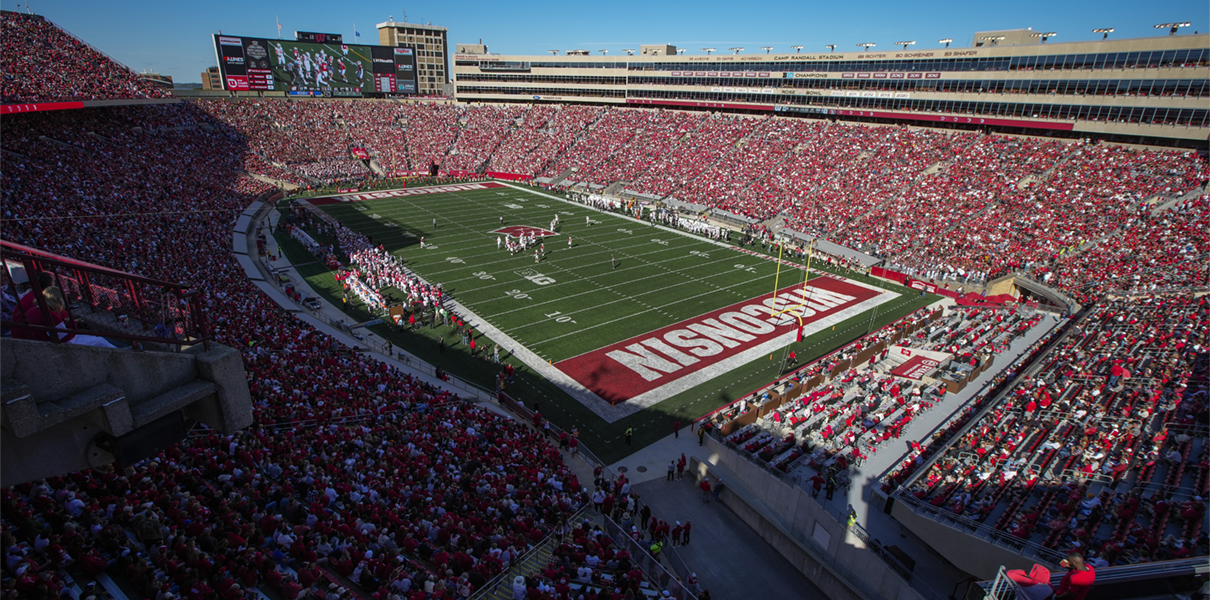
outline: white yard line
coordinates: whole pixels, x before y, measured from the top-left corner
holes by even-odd
[[[511,353],[529,367],[610,424],[677,394],[684,392],[786,346],[798,337],[796,329],[705,368],[689,376],[683,377],[617,405],[611,405],[504,332],[453,298],[448,301],[458,311],[472,321],[471,325],[497,344]],[[803,327],[803,336],[808,337],[898,298],[900,294],[854,280],[840,277],[821,271],[815,271],[820,275],[837,277],[851,284],[880,292],[876,296]],[[776,259],[689,232],[643,221],[626,215],[601,211],[595,208],[536,191],[505,184],[509,188],[631,221],[635,223],[683,236],[696,242],[710,244],[751,257],[772,260]],[[751,283],[767,276],[767,275],[721,288],[700,278],[688,279],[716,288],[715,290],[635,313],[608,323],[628,318],[730,288]],[[571,335],[579,334],[592,328],[609,324],[605,323],[538,342],[540,344]],[[644,304],[633,295],[610,302],[632,301]],[[704,265],[686,266],[686,270],[728,260],[724,258]],[[641,261],[676,274],[678,270],[670,270],[655,263]],[[783,260],[783,264],[788,264],[798,269],[806,268]],[[430,214],[436,213],[417,206],[416,208]],[[676,286],[669,286],[660,290],[650,290],[643,295]],[[532,305],[514,310],[523,310],[539,305]],[[634,261],[637,256],[623,256]],[[484,237],[490,239],[490,233],[482,233]],[[587,243],[598,244],[585,237]],[[470,227],[456,225],[463,230]],[[525,324],[512,330],[530,326]],[[593,281],[581,276],[582,281]],[[559,270],[570,272],[566,267]],[[653,254],[667,250],[639,255]]]

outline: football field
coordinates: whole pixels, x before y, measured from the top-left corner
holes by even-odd
[[[853,275],[846,276],[813,267],[804,287],[803,269],[782,264],[759,252],[744,251],[700,236],[601,211],[525,188],[486,183],[447,193],[424,193],[423,188],[315,199],[311,202],[350,228],[368,236],[404,261],[406,267],[431,283],[439,283],[463,308],[487,356],[473,360],[449,328],[423,329],[415,333],[373,329],[422,358],[489,388],[499,367],[491,362],[491,348],[498,343],[501,356],[520,370],[509,394],[527,403],[542,402],[542,412],[560,426],[579,429],[586,444],[608,461],[624,451],[618,440],[626,428],[635,427],[635,449],[670,432],[673,421],[687,422],[776,378],[785,368],[788,351],[796,351],[800,365],[929,302],[915,291]],[[538,247],[512,253],[503,247],[504,235],[534,234]],[[303,274],[320,292],[336,293],[330,272],[314,267]],[[434,351],[438,334],[452,347],[444,353]]]

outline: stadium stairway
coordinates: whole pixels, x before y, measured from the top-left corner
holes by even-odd
[[[551,181],[550,186],[553,187],[558,185],[569,177],[576,172],[576,167],[570,167],[562,172]]]
[[[609,196],[616,195],[624,189],[630,183],[628,182],[619,180],[612,183],[603,190],[602,195]]]
[[[1153,216],[1157,215],[1171,208],[1179,203],[1195,199],[1202,194],[1207,193],[1208,188],[1210,188],[1210,184],[1195,186],[1184,194],[1177,197],[1166,200],[1155,207],[1152,211]]]
[[[40,140],[71,150],[84,152],[86,150],[81,147],[46,136],[39,136]]]
[[[557,544],[548,543],[540,546],[533,552],[525,557],[518,563],[510,566],[507,576],[503,578],[496,588],[490,595],[484,596],[485,599],[498,600],[512,600],[512,594],[511,582],[517,575],[525,575],[538,572],[548,564]]]

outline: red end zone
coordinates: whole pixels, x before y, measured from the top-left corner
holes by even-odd
[[[660,388],[678,383],[697,385],[685,378],[706,379],[720,375],[755,358],[754,352],[764,353],[792,342],[797,334],[798,319],[790,314],[770,317],[771,309],[782,310],[799,306],[805,298],[801,285],[780,289],[775,298],[767,295],[734,305],[562,361],[554,366],[609,403],[615,405]],[[804,326],[828,317],[876,297],[883,292],[833,278],[817,278],[809,281],[806,292],[806,305],[800,310]]]
[[[508,187],[502,184],[494,182],[476,182],[478,183],[455,184],[381,191],[304,199],[314,205],[322,205],[338,203],[392,198],[431,194],[477,190]]]

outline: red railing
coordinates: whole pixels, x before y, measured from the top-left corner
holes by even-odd
[[[202,293],[188,284],[162,281],[65,257],[0,239],[0,257],[4,264],[5,285],[17,298],[16,285],[24,282],[14,281],[15,273],[22,268],[38,309],[45,315],[50,315],[39,279],[39,273],[50,273],[66,300],[67,323],[77,323],[76,316],[71,313],[72,305],[90,309],[94,328],[68,330],[77,336],[88,335],[139,342],[152,342],[187,346],[201,344],[209,350],[210,335],[202,307]],[[14,314],[13,319],[0,321],[6,327],[46,333],[63,332],[62,328],[27,323],[23,315]],[[62,341],[60,335],[48,335],[54,344]]]

